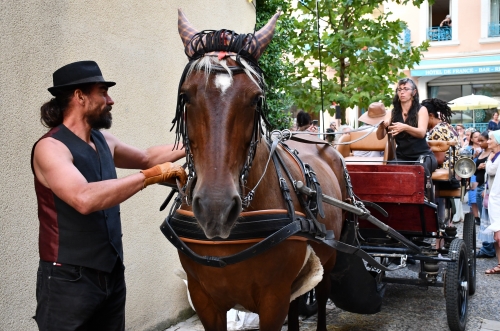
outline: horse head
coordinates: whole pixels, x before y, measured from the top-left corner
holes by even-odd
[[[177,140],[182,138],[186,152],[190,175],[190,179],[186,189],[187,199],[199,224],[209,239],[216,237],[227,238],[242,209],[242,188],[252,161],[257,142],[260,137],[261,106],[264,95],[264,84],[262,74],[257,64],[258,59],[272,38],[278,14],[274,15],[264,27],[254,34],[241,35],[229,30],[214,30],[197,31],[189,22],[183,13],[179,10],[179,33],[184,44],[186,54],[190,60],[183,74],[179,89],[177,112],[175,117]]]

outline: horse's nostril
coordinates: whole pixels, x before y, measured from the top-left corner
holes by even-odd
[[[232,201],[232,205],[229,211],[228,216],[228,220],[236,220],[239,216],[240,213],[242,209],[242,204],[241,199],[239,196],[235,196]]]
[[[195,213],[196,213],[197,210],[200,210],[201,207],[200,202],[200,198],[198,196],[194,196],[192,202],[192,208]]]

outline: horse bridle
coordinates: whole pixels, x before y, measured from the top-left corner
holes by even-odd
[[[176,125],[176,141],[175,148],[177,148],[181,138],[186,154],[186,160],[188,172],[188,180],[183,193],[187,205],[191,205],[192,201],[192,195],[196,181],[196,173],[194,165],[194,158],[190,146],[190,142],[187,127],[187,113],[185,110],[185,101],[180,90],[187,76],[188,71],[196,60],[192,60],[186,65],[179,84],[176,116],[172,122],[173,124],[171,131]],[[261,68],[252,61],[248,61],[249,65],[261,76],[257,80],[263,95],[256,107],[252,132],[252,138],[250,142],[249,149],[244,165],[240,173],[240,188],[241,194],[243,194],[249,173],[254,159],[257,146],[263,133],[261,122],[263,120],[268,124],[266,116],[267,105],[265,99],[265,85],[263,81]],[[229,69],[233,75],[247,73],[242,63],[237,59],[238,66],[227,66],[227,68],[220,65],[212,65],[210,73],[227,73]],[[241,197],[244,208],[248,206],[253,197],[252,190],[247,195]]]

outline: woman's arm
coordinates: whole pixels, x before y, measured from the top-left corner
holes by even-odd
[[[491,153],[486,162],[486,173],[491,176],[495,176],[499,165],[500,163],[500,157],[496,157],[498,158],[493,162],[491,161],[494,156],[494,153]]]

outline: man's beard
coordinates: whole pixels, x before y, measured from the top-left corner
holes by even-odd
[[[102,111],[98,113],[97,111],[87,116],[87,123],[92,127],[90,128],[98,130],[103,129],[108,129],[110,128],[112,123],[111,106],[106,106]]]

